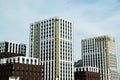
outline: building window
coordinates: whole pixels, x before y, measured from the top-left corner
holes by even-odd
[[[12,75],[14,75],[14,69],[12,72]]]
[[[8,63],[8,60],[6,60],[6,63]]]
[[[32,76],[32,72],[30,72],[30,76]]]
[[[18,64],[20,62],[20,58],[18,58]]]
[[[13,63],[15,63],[15,59],[13,59]]]
[[[29,59],[27,59],[27,64],[29,64]]]
[[[26,67],[26,71],[28,71],[28,67]]]
[[[19,66],[18,65],[17,70],[19,70]]]
[[[10,64],[12,62],[11,58],[10,60]]]
[[[24,66],[22,66],[22,70],[24,71]]]
[[[33,60],[31,58],[31,64],[33,64]]]
[[[35,66],[37,62],[35,59]]]
[[[16,69],[15,68],[13,65],[12,69],[13,68],[12,70]]]
[[[25,61],[23,57],[22,59],[22,63],[24,64],[24,60]]]

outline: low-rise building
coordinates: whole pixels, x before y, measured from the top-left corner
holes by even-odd
[[[95,67],[76,67],[75,69],[74,76],[74,80],[100,80],[100,76],[99,69]]]
[[[16,79],[21,80],[42,80],[42,66],[38,64],[38,59],[36,58],[27,57],[23,56],[14,56],[16,57],[1,58],[0,61],[0,80],[12,80]]]

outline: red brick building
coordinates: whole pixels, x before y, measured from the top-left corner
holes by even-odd
[[[33,65],[27,64],[13,63],[8,63],[6,64],[1,64],[0,67],[0,80],[9,80],[9,77],[14,76],[15,77],[19,77],[20,79],[21,80],[42,80],[42,66],[40,65]]]
[[[11,80],[8,78],[12,77],[16,78],[15,77],[19,78],[19,80],[42,80],[42,66],[38,64],[38,59],[36,58],[29,57],[25,57],[24,55],[13,53],[0,53],[0,80]]]
[[[97,68],[91,67],[82,67],[80,68],[76,68],[74,74],[74,79],[77,80],[100,80],[100,74]]]

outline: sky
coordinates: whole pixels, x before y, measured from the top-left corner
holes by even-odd
[[[73,22],[74,24],[74,60],[76,61],[80,59],[81,59],[81,50],[80,48],[81,44],[81,40],[87,38],[105,35],[108,35],[114,37],[116,40],[117,54],[119,54],[120,52],[119,45],[120,47],[120,0],[0,0],[0,41],[10,41],[19,43],[23,43],[27,44],[27,54],[28,56],[29,44],[29,27],[31,23],[42,20],[43,19],[47,19],[55,16],[59,16],[69,20]]]

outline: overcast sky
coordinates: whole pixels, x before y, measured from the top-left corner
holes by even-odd
[[[28,53],[29,45],[28,47],[29,41],[29,27],[30,23],[44,19],[47,19],[56,16],[60,16],[73,22],[74,22],[74,55],[75,61],[81,58],[80,43],[81,39],[104,35],[108,35],[113,37],[116,39],[117,53],[118,55],[120,51],[119,49],[120,43],[120,1],[118,0],[0,0],[0,41],[9,41],[23,43],[27,44],[27,55]]]

